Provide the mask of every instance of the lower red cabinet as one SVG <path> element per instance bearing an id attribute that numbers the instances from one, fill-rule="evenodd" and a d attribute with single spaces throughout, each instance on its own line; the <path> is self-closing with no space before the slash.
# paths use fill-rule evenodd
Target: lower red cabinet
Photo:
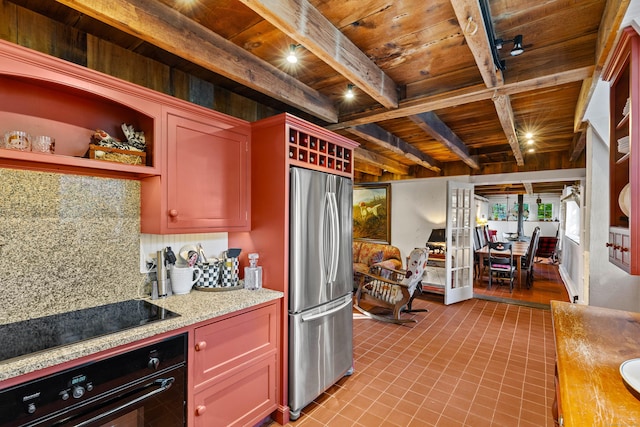
<path id="1" fill-rule="evenodd" d="M 254 425 L 276 410 L 277 374 L 277 307 L 274 303 L 244 313 L 196 328 L 194 332 L 192 393 L 193 399 L 193 413 L 189 418 L 192 426 L 229 426 Z"/>
<path id="2" fill-rule="evenodd" d="M 276 356 L 272 355 L 261 360 L 257 360 L 238 372 L 213 383 L 195 394 L 195 411 L 194 426 L 227 426 L 254 425 L 276 409 L 275 380 Z"/>

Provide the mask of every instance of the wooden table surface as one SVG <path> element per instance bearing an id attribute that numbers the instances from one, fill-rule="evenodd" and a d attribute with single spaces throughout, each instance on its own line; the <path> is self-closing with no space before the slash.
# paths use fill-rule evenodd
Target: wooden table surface
<path id="1" fill-rule="evenodd" d="M 529 246 L 529 242 L 513 241 L 512 244 L 514 263 L 516 263 L 517 269 L 517 273 L 516 277 L 517 281 L 517 284 L 520 288 L 522 282 L 521 273 L 522 257 L 527 255 L 528 250 Z M 487 245 L 475 252 L 479 255 L 480 271 L 480 277 L 483 278 L 484 268 L 484 260 L 488 255 L 488 245 Z M 501 254 L 501 253 L 508 254 L 508 251 L 501 252 L 495 251 L 496 253 Z"/>
<path id="2" fill-rule="evenodd" d="M 640 395 L 626 387 L 619 370 L 621 363 L 629 359 L 640 358 L 640 313 L 615 310 L 556 301 L 551 301 L 553 327 L 555 339 L 560 401 L 564 425 L 568 427 L 597 426 L 640 426 Z"/>

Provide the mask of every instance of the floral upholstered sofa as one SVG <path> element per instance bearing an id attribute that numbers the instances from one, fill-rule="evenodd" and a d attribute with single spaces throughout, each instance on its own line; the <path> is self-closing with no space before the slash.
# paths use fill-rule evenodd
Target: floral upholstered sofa
<path id="1" fill-rule="evenodd" d="M 391 245 L 360 241 L 353 241 L 352 247 L 353 249 L 353 262 L 354 282 L 359 281 L 358 273 L 369 273 L 372 266 L 378 265 L 384 268 L 401 269 L 403 264 L 400 251 L 397 247 Z"/>

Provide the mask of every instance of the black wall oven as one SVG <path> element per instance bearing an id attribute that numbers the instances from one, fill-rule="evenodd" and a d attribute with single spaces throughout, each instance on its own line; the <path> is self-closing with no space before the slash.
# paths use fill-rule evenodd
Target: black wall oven
<path id="1" fill-rule="evenodd" d="M 137 349 L 69 369 L 5 389 L 0 391 L 0 426 L 52 426 L 169 427 L 186 425 L 186 368 L 187 334 L 181 334 Z"/>

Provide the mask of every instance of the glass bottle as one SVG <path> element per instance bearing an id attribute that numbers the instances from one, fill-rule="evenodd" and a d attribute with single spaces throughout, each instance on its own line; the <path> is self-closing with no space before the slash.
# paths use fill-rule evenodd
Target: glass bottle
<path id="1" fill-rule="evenodd" d="M 257 262 L 260 254 L 254 253 L 249 253 L 248 256 L 250 264 L 244 268 L 244 273 L 245 289 L 250 290 L 259 290 L 262 286 L 262 266 L 257 266 Z"/>

